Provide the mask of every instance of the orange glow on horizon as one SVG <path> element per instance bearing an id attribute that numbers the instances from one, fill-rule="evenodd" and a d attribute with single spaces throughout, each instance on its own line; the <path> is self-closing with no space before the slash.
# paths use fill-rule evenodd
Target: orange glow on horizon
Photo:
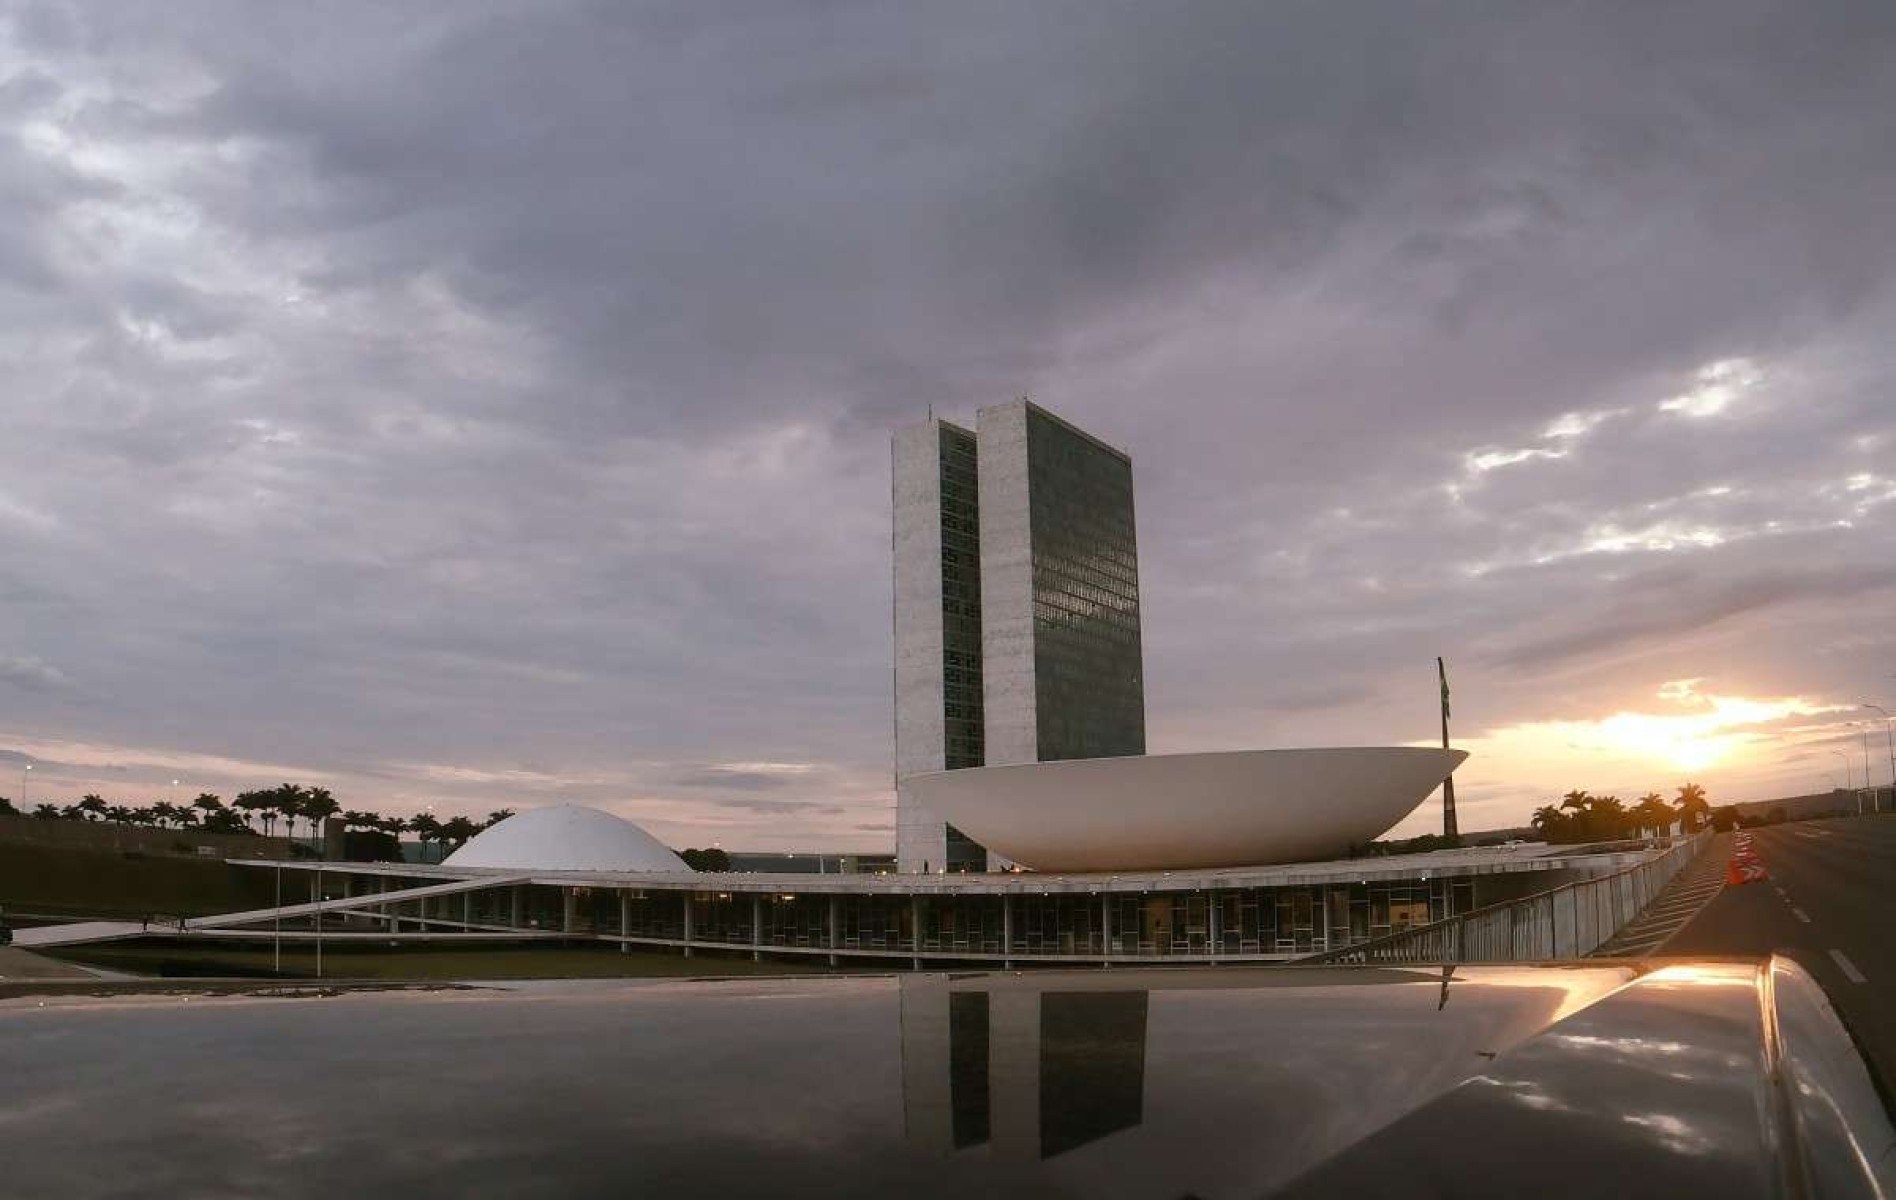
<path id="1" fill-rule="evenodd" d="M 1534 721 L 1499 727 L 1455 744 L 1471 752 L 1471 765 L 1481 776 L 1523 782 L 1530 779 L 1547 788 L 1596 787 L 1609 777 L 1651 777 L 1655 786 L 1677 774 L 1690 775 L 1715 768 L 1742 767 L 1780 746 L 1793 731 L 1773 726 L 1789 718 L 1816 716 L 1842 711 L 1844 706 L 1818 704 L 1801 696 L 1760 698 L 1699 692 L 1697 679 L 1666 682 L 1655 694 L 1671 711 L 1620 710 L 1600 717 Z"/>
<path id="2" fill-rule="evenodd" d="M 1777 733 L 1762 727 L 1788 717 L 1820 715 L 1838 710 L 1837 706 L 1817 705 L 1799 696 L 1764 699 L 1701 693 L 1696 688 L 1697 679 L 1668 682 L 1657 691 L 1658 698 L 1688 711 L 1650 712 L 1624 710 L 1600 718 L 1529 722 L 1493 730 L 1477 740 L 1512 758 L 1529 751 L 1556 758 L 1578 754 L 1660 765 L 1690 773 L 1743 760 L 1748 749 L 1777 741 Z"/>

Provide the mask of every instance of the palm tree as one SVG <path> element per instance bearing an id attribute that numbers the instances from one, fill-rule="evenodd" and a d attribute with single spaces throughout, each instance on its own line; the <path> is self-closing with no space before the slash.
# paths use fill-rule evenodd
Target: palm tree
<path id="1" fill-rule="evenodd" d="M 287 836 L 293 841 L 295 836 L 296 819 L 302 815 L 306 794 L 305 789 L 297 785 L 286 782 L 271 791 L 271 807 L 285 819 Z"/>
<path id="2" fill-rule="evenodd" d="M 457 850 L 482 828 L 466 816 L 457 815 L 442 825 L 441 836 L 444 842 L 452 844 Z"/>
<path id="3" fill-rule="evenodd" d="M 1570 841 L 1584 840 L 1592 836 L 1590 828 L 1589 807 L 1593 799 L 1590 793 L 1582 789 L 1576 789 L 1564 794 L 1558 807 L 1567 817 L 1560 828 L 1564 838 Z"/>
<path id="4" fill-rule="evenodd" d="M 1663 836 L 1670 824 L 1673 817 L 1672 809 L 1657 792 L 1649 792 L 1638 801 L 1630 813 L 1640 829 L 1649 830 L 1656 836 Z"/>
<path id="5" fill-rule="evenodd" d="M 431 813 L 424 812 L 408 820 L 408 826 L 416 835 L 418 840 L 425 846 L 430 842 L 439 842 L 443 835 L 443 827 L 440 821 Z"/>
<path id="6" fill-rule="evenodd" d="M 110 806 L 106 811 L 105 817 L 109 822 L 125 825 L 132 825 L 134 813 L 130 807 L 121 804 Z"/>
<path id="7" fill-rule="evenodd" d="M 321 822 L 340 811 L 340 806 L 328 788 L 321 787 L 305 788 L 302 811 L 305 818 L 309 821 L 312 835 L 315 835 Z"/>
<path id="8" fill-rule="evenodd" d="M 1685 832 L 1696 832 L 1701 826 L 1705 817 L 1709 815 L 1710 807 L 1707 800 L 1705 789 L 1695 783 L 1690 782 L 1678 788 L 1677 810 Z"/>
<path id="9" fill-rule="evenodd" d="M 1595 837 L 1616 838 L 1625 835 L 1628 824 L 1628 816 L 1623 803 L 1616 796 L 1592 797 L 1587 807 L 1587 820 Z"/>
<path id="10" fill-rule="evenodd" d="M 1544 805 L 1534 811 L 1530 824 L 1549 842 L 1558 841 L 1560 835 L 1571 820 L 1560 808 L 1552 805 Z"/>
<path id="11" fill-rule="evenodd" d="M 180 810 L 169 801 L 158 801 L 151 806 L 154 822 L 161 827 L 168 827 L 177 816 Z"/>
<path id="12" fill-rule="evenodd" d="M 148 806 L 140 806 L 132 809 L 131 820 L 135 825 L 149 827 L 157 824 L 157 817 L 153 809 Z"/>
<path id="13" fill-rule="evenodd" d="M 75 807 L 85 820 L 100 820 L 104 818 L 109 806 L 101 797 L 95 794 L 86 794 Z"/>
<path id="14" fill-rule="evenodd" d="M 226 811 L 220 796 L 208 792 L 199 794 L 192 802 L 192 807 L 204 813 L 204 821 L 208 825 L 213 815 Z"/>
<path id="15" fill-rule="evenodd" d="M 410 821 L 400 817 L 379 818 L 375 826 L 382 831 L 398 836 L 410 830 Z"/>
<path id="16" fill-rule="evenodd" d="M 61 811 L 56 804 L 42 802 L 34 806 L 33 817 L 40 819 L 55 820 L 61 818 Z"/>
<path id="17" fill-rule="evenodd" d="M 516 814 L 513 809 L 504 808 L 499 810 L 492 811 L 481 826 L 483 829 L 491 827 Z"/>

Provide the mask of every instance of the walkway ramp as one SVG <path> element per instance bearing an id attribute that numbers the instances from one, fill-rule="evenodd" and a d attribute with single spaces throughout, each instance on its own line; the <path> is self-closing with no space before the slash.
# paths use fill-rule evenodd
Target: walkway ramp
<path id="1" fill-rule="evenodd" d="M 530 874 L 499 876 L 485 876 L 380 893 L 364 893 L 346 897 L 188 919 L 184 923 L 184 932 L 229 928 L 271 921 L 312 916 L 319 913 L 356 911 L 375 908 L 383 904 L 459 894 L 531 882 Z"/>
<path id="2" fill-rule="evenodd" d="M 532 875 L 482 876 L 399 890 L 185 919 L 181 923 L 168 920 L 146 923 L 122 921 L 88 921 L 15 929 L 14 944 L 25 950 L 103 942 L 132 938 L 225 930 L 272 921 L 301 918 L 329 912 L 359 913 L 391 903 L 453 895 L 530 882 Z"/>
<path id="3" fill-rule="evenodd" d="M 164 926 L 149 930 L 140 922 L 88 921 L 14 929 L 14 945 L 26 950 L 119 940 L 143 936 L 150 932 L 164 932 Z"/>
<path id="4" fill-rule="evenodd" d="M 1633 958 L 1655 954 L 1725 887 L 1727 835 L 1718 835 L 1710 850 L 1688 869 L 1681 871 L 1653 901 L 1630 922 L 1592 953 L 1592 957 Z"/>

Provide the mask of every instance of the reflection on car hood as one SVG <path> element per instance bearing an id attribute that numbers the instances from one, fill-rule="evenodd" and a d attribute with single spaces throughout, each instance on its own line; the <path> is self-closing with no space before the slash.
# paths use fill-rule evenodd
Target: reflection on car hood
<path id="1" fill-rule="evenodd" d="M 21 1195 L 483 1196 L 700 1195 L 1157 1197 L 1431 1195 L 1873 1196 L 1888 1188 L 1896 1138 L 1824 997 L 1796 966 L 1783 962 L 1671 965 L 1642 975 L 1626 965 L 1424 969 L 1205 969 L 635 983 L 508 984 L 469 990 L 376 991 L 303 998 L 170 994 L 0 1000 L 0 1144 L 10 1192 Z"/>

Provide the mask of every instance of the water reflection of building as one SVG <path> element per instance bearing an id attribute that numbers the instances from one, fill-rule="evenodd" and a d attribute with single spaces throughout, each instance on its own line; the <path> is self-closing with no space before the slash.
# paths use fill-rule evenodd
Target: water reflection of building
<path id="1" fill-rule="evenodd" d="M 901 1016 L 905 1129 L 910 1142 L 945 1154 L 984 1146 L 997 1157 L 1027 1160 L 1047 1159 L 1139 1125 L 1143 1118 L 1148 1006 L 1147 991 L 957 990 L 940 976 L 902 979 Z"/>

